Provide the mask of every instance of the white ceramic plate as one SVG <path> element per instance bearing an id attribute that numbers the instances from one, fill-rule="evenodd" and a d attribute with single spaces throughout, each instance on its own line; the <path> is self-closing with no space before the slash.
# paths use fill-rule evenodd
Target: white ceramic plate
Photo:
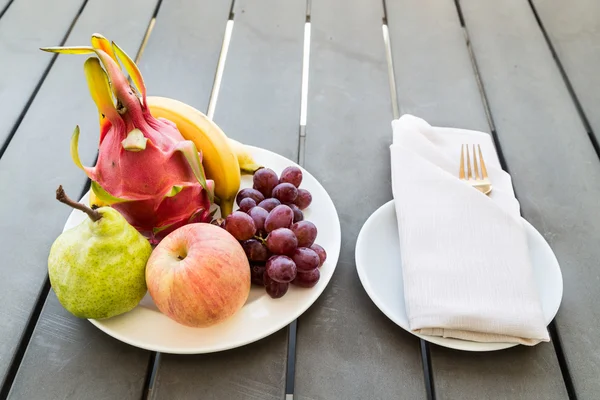
<path id="1" fill-rule="evenodd" d="M 331 198 L 318 181 L 303 168 L 303 180 L 300 187 L 309 190 L 313 197 L 312 204 L 304 212 L 305 219 L 311 221 L 317 226 L 318 232 L 316 243 L 320 244 L 327 252 L 327 260 L 320 269 L 321 277 L 316 286 L 308 289 L 292 286 L 282 298 L 273 299 L 268 296 L 263 288 L 253 286 L 246 304 L 231 318 L 215 326 L 207 328 L 189 328 L 173 321 L 159 311 L 148 294 L 135 309 L 127 313 L 105 320 L 89 320 L 96 326 L 109 335 L 121 341 L 140 348 L 164 353 L 193 354 L 216 352 L 241 346 L 256 341 L 273 333 L 288 325 L 310 307 L 324 290 L 332 276 L 339 256 L 341 241 L 340 225 L 337 213 Z M 285 167 L 297 164 L 277 154 L 264 149 L 248 146 L 257 162 L 272 169 L 279 175 Z M 67 221 L 64 230 L 71 228 L 80 223 L 86 216 L 81 212 L 74 209 Z M 241 188 L 252 187 L 252 176 L 243 176 Z M 88 205 L 89 192 L 80 201 Z"/>
<path id="2" fill-rule="evenodd" d="M 437 337 L 418 334 L 411 331 L 405 309 L 399 240 L 394 203 L 390 201 L 382 206 L 371 215 L 362 227 L 357 240 L 355 255 L 359 278 L 368 295 L 380 310 L 395 323 L 409 332 L 429 342 L 454 349 L 472 351 L 488 351 L 504 349 L 515 346 L 515 343 L 482 343 L 450 338 Z M 541 234 L 524 219 L 535 280 L 540 297 L 546 324 L 550 323 L 556 314 L 561 303 L 563 288 L 562 276 L 558 262 L 550 247 Z"/>

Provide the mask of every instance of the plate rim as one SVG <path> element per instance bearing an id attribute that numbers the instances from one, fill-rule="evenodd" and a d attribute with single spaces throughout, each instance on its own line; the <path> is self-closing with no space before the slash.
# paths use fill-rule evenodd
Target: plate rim
<path id="1" fill-rule="evenodd" d="M 341 225 L 338 211 L 332 198 L 320 181 L 310 172 L 296 162 L 276 152 L 256 146 L 245 144 L 243 145 L 252 153 L 256 151 L 266 153 L 272 157 L 278 158 L 289 166 L 298 166 L 304 174 L 308 174 L 314 182 L 326 195 L 325 201 L 329 201 L 333 212 L 331 224 L 334 234 L 333 252 L 327 251 L 327 262 L 331 267 L 331 273 L 326 276 L 321 290 L 312 291 L 306 298 L 306 302 L 296 309 L 296 312 L 285 314 L 280 323 L 276 324 L 271 329 L 266 329 L 259 334 L 246 337 L 242 340 L 230 341 L 218 346 L 213 346 L 200 348 L 194 347 L 185 348 L 180 346 L 169 348 L 159 345 L 149 345 L 143 342 L 137 342 L 102 322 L 110 320 L 86 319 L 93 325 L 105 334 L 117 340 L 137 348 L 168 354 L 207 354 L 220 352 L 237 348 L 259 341 L 275 333 L 288 326 L 295 320 L 301 317 L 320 297 L 327 288 L 336 270 L 340 255 L 342 238 L 341 231 Z M 71 216 L 78 210 L 73 210 L 64 222 L 63 233 Z M 89 198 L 90 189 L 78 200 L 82 201 Z"/>
<path id="2" fill-rule="evenodd" d="M 439 337 L 435 336 L 425 335 L 411 331 L 409 327 L 404 327 L 381 305 L 381 301 L 376 296 L 372 295 L 373 288 L 369 285 L 366 277 L 364 268 L 359 268 L 359 258 L 358 253 L 363 254 L 365 250 L 358 246 L 364 240 L 365 228 L 368 222 L 375 218 L 378 214 L 382 213 L 388 208 L 394 208 L 394 200 L 392 199 L 379 206 L 375 211 L 370 214 L 363 224 L 357 237 L 355 248 L 355 263 L 358 276 L 362 286 L 370 299 L 375 305 L 388 319 L 408 333 L 421 339 L 434 344 L 451 349 L 475 352 L 482 352 L 503 350 L 517 346 L 520 343 L 494 342 L 489 343 L 469 341 L 460 339 Z M 547 327 L 557 314 L 561 304 L 564 290 L 564 283 L 559 262 L 554 252 L 549 244 L 540 232 L 528 221 L 522 217 L 521 218 L 539 237 L 546 247 L 558 267 L 558 276 L 560 283 L 560 289 L 556 299 L 559 299 L 551 313 L 551 317 L 547 323 Z M 470 347 L 473 342 L 477 347 Z M 463 347 L 461 343 L 465 344 Z"/>

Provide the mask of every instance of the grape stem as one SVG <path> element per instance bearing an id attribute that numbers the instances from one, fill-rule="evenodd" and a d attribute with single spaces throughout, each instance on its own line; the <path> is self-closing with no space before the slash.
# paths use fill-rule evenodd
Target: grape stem
<path id="1" fill-rule="evenodd" d="M 262 238 L 262 237 L 258 235 L 254 235 L 254 239 L 256 239 L 260 241 L 261 243 L 265 245 L 266 244 L 266 240 Z"/>

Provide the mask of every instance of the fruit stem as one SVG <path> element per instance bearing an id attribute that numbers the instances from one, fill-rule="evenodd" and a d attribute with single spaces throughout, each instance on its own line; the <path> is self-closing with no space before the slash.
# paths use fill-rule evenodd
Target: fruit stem
<path id="1" fill-rule="evenodd" d="M 61 202 L 75 209 L 85 212 L 93 222 L 99 221 L 102 217 L 101 213 L 86 206 L 69 198 L 66 194 L 61 184 L 58 188 L 56 191 L 56 199 Z"/>
<path id="2" fill-rule="evenodd" d="M 258 235 L 254 235 L 254 239 L 255 239 L 259 240 L 262 244 L 266 245 L 266 238 L 265 240 L 262 236 Z"/>
<path id="3" fill-rule="evenodd" d="M 221 199 L 220 205 L 221 217 L 225 218 L 233 212 L 233 200 L 228 199 L 226 200 Z"/>
<path id="4" fill-rule="evenodd" d="M 254 173 L 260 169 L 264 168 L 264 166 L 257 164 L 244 164 L 246 165 L 240 167 L 240 171 L 242 175 L 253 175 Z"/>

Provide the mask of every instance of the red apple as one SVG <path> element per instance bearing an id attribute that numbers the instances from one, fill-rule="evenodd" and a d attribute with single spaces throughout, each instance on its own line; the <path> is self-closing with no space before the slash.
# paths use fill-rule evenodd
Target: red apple
<path id="1" fill-rule="evenodd" d="M 251 284 L 249 263 L 242 247 L 236 239 L 224 229 L 208 223 L 192 223 L 179 228 L 168 234 L 157 246 L 152 253 L 146 265 L 146 281 L 149 293 L 160 311 L 177 322 L 190 327 L 207 327 L 221 322 L 236 313 L 245 303 L 249 294 Z"/>

